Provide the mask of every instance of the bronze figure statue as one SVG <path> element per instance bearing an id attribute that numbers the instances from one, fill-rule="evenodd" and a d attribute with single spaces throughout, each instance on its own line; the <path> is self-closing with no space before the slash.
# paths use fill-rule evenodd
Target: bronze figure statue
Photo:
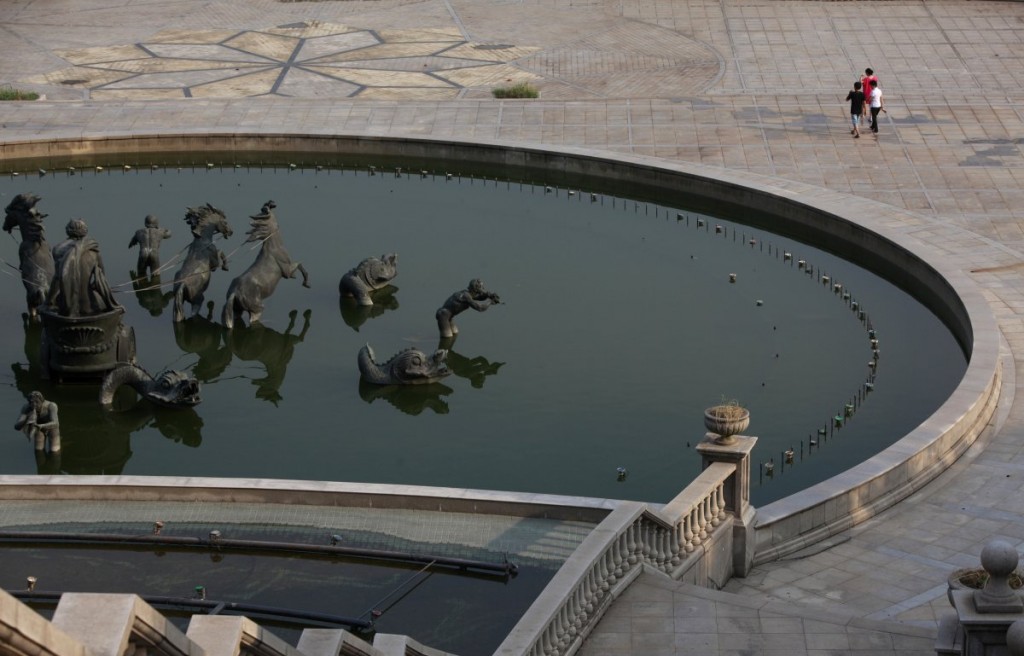
<path id="1" fill-rule="evenodd" d="M 14 426 L 15 430 L 21 430 L 33 444 L 35 450 L 52 453 L 57 453 L 61 451 L 58 411 L 57 404 L 47 401 L 39 391 L 34 391 L 29 394 L 27 403 L 22 406 L 19 417 Z"/>
<path id="2" fill-rule="evenodd" d="M 435 314 L 441 338 L 450 338 L 458 334 L 458 329 L 453 320 L 456 315 L 470 308 L 480 312 L 484 311 L 493 304 L 497 304 L 501 302 L 498 295 L 487 291 L 480 279 L 472 279 L 466 289 L 455 292 L 446 300 L 444 304 Z"/>
<path id="3" fill-rule="evenodd" d="M 129 243 L 129 249 L 138 245 L 139 251 L 135 275 L 139 277 L 159 275 L 160 261 L 159 248 L 163 239 L 170 238 L 172 233 L 168 230 L 160 228 L 158 218 L 152 215 L 147 215 L 144 220 L 145 227 L 136 231 Z"/>
<path id="4" fill-rule="evenodd" d="M 73 218 L 66 227 L 68 238 L 53 248 L 55 271 L 49 287 L 46 305 L 39 309 L 44 328 L 40 358 L 44 377 L 55 375 L 58 380 L 68 377 L 100 377 L 120 362 L 135 362 L 135 333 L 122 323 L 124 309 L 115 299 L 106 278 L 98 243 L 89 236 L 85 221 Z"/>
<path id="5" fill-rule="evenodd" d="M 87 224 L 81 219 L 72 219 L 66 226 L 67 239 L 53 248 L 53 256 L 55 264 L 55 273 L 49 289 L 48 302 L 51 311 L 65 317 L 91 316 L 108 312 L 120 306 L 114 298 L 105 276 L 105 272 L 97 241 L 89 236 Z"/>

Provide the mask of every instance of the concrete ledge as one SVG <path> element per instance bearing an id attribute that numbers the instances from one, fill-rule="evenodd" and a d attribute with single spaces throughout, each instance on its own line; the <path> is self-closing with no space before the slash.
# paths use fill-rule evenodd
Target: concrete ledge
<path id="1" fill-rule="evenodd" d="M 427 647 L 404 635 L 379 633 L 375 635 L 373 646 L 385 656 L 450 656 L 447 652 Z"/>
<path id="2" fill-rule="evenodd" d="M 295 648 L 305 656 L 386 656 L 386 655 L 347 631 L 339 629 L 312 629 L 308 628 L 303 631 Z"/>
<path id="3" fill-rule="evenodd" d="M 141 652 L 155 656 L 202 656 L 202 650 L 177 629 L 167 618 L 133 594 L 65 593 L 61 598 L 53 617 L 53 625 L 81 642 L 92 656 L 121 656 L 127 653 Z"/>
<path id="4" fill-rule="evenodd" d="M 828 480 L 758 510 L 756 521 L 756 547 L 754 563 L 759 564 L 783 557 L 867 520 L 914 493 L 948 468 L 968 449 L 989 425 L 994 416 L 1001 386 L 1001 371 L 998 361 L 989 384 L 962 415 L 950 424 L 935 426 L 938 420 L 949 408 L 963 401 L 961 391 L 957 391 L 935 415 L 894 445 L 868 460 Z"/>
<path id="5" fill-rule="evenodd" d="M 207 656 L 234 656 L 252 654 L 263 656 L 304 656 L 298 650 L 274 635 L 268 632 L 251 620 L 243 616 L 194 615 L 190 621 L 186 636 L 202 648 Z"/>
<path id="6" fill-rule="evenodd" d="M 31 654 L 35 656 L 91 656 L 92 652 L 83 644 L 65 632 L 5 591 L 0 589 L 0 653 L 21 654 Z"/>
<path id="7" fill-rule="evenodd" d="M 395 509 L 503 515 L 598 523 L 621 502 L 613 500 L 580 497 L 422 486 L 271 479 L 170 477 L 148 476 L 68 476 L 0 475 L 0 499 L 9 501 L 22 500 L 157 501 L 279 504 L 336 507 Z"/>

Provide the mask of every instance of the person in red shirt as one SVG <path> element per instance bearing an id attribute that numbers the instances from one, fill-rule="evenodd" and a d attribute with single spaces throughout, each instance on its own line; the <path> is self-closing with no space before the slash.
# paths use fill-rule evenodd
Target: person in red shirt
<path id="1" fill-rule="evenodd" d="M 872 68 L 866 68 L 863 76 L 861 79 L 861 88 L 865 96 L 865 105 L 867 106 L 870 100 L 870 93 L 873 87 L 871 83 L 874 82 L 876 86 L 880 86 L 878 83 L 878 78 L 874 73 Z M 867 114 L 869 108 L 866 107 L 864 114 Z"/>

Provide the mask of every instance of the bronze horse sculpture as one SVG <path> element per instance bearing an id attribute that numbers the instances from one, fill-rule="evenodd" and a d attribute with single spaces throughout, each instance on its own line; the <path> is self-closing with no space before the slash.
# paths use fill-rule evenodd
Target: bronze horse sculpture
<path id="1" fill-rule="evenodd" d="M 21 277 L 25 288 L 29 319 L 38 319 L 38 308 L 45 304 L 55 269 L 54 261 L 51 250 L 45 239 L 43 220 L 47 215 L 40 213 L 35 207 L 41 198 L 30 193 L 24 193 L 16 196 L 5 209 L 6 213 L 3 228 L 6 232 L 11 233 L 15 227 L 19 228 L 21 236 L 19 251 Z"/>
<path id="2" fill-rule="evenodd" d="M 222 323 L 228 330 L 232 329 L 236 318 L 240 319 L 243 313 L 248 312 L 250 322 L 260 322 L 264 307 L 262 302 L 271 295 L 282 278 L 293 278 L 297 270 L 302 274 L 304 287 L 310 287 L 308 273 L 301 263 L 293 262 L 283 244 L 274 210 L 277 204 L 270 200 L 262 206 L 260 214 L 251 216 L 251 226 L 245 243 L 261 242 L 261 249 L 254 263 L 230 284 L 222 314 Z"/>
<path id="3" fill-rule="evenodd" d="M 212 272 L 218 268 L 228 271 L 226 255 L 213 244 L 214 236 L 219 233 L 226 238 L 232 236 L 232 231 L 223 212 L 208 203 L 197 208 L 187 208 L 185 220 L 190 226 L 193 236 L 193 241 L 189 248 L 182 266 L 175 275 L 173 321 L 180 322 L 185 318 L 184 303 L 188 302 L 192 307 L 193 315 L 198 314 L 204 299 L 204 294 L 209 284 Z"/>

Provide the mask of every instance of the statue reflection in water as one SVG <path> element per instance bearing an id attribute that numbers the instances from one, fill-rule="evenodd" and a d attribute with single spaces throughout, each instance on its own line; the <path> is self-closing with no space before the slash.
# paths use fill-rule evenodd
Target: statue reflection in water
<path id="1" fill-rule="evenodd" d="M 178 348 L 184 352 L 198 355 L 198 361 L 191 369 L 194 376 L 203 383 L 209 383 L 219 378 L 231 363 L 233 357 L 231 347 L 223 340 L 227 331 L 218 323 L 212 322 L 212 312 L 215 304 L 211 301 L 207 305 L 207 316 L 196 315 L 179 322 L 173 322 L 173 331 Z"/>
<path id="2" fill-rule="evenodd" d="M 15 378 L 15 385 L 19 391 L 26 395 L 39 386 L 43 374 L 39 359 L 43 328 L 41 323 L 31 320 L 30 314 L 22 314 L 25 332 L 24 341 L 25 363 L 16 362 L 11 364 L 11 368 Z"/>
<path id="3" fill-rule="evenodd" d="M 192 448 L 198 448 L 202 442 L 202 419 L 193 408 L 173 409 L 163 408 L 141 398 L 130 388 L 125 387 L 117 393 L 111 410 L 104 410 L 96 401 L 95 389 L 89 388 L 89 396 L 72 403 L 62 403 L 66 429 L 64 433 L 66 444 L 62 471 L 71 474 L 92 474 L 119 475 L 132 455 L 131 435 L 147 428 L 154 428 L 165 438 Z M 64 407 L 75 412 L 72 424 Z"/>
<path id="4" fill-rule="evenodd" d="M 359 383 L 359 395 L 364 402 L 371 403 L 378 399 L 383 399 L 405 414 L 416 416 L 428 409 L 437 414 L 449 414 L 449 408 L 448 403 L 443 397 L 450 395 L 455 390 L 442 383 L 436 382 L 425 385 L 377 385 L 366 382 L 360 378 Z"/>
<path id="5" fill-rule="evenodd" d="M 159 273 L 146 277 L 137 277 L 136 271 L 130 271 L 129 274 L 138 304 L 152 316 L 156 317 L 161 315 L 163 311 L 172 301 L 174 294 L 172 290 L 164 291 Z"/>
<path id="6" fill-rule="evenodd" d="M 339 297 L 339 308 L 343 322 L 357 332 L 366 321 L 380 316 L 386 312 L 398 309 L 399 303 L 395 294 L 399 289 L 393 285 L 388 285 L 374 292 L 374 303 L 370 305 L 360 305 L 355 298 L 343 296 Z"/>
<path id="7" fill-rule="evenodd" d="M 448 367 L 454 375 L 467 379 L 474 388 L 482 388 L 488 376 L 496 375 L 505 362 L 492 362 L 482 356 L 478 356 L 471 358 L 462 355 L 454 351 L 453 347 L 457 336 L 441 338 L 437 348 L 446 350 Z"/>
<path id="8" fill-rule="evenodd" d="M 203 420 L 192 407 L 165 408 L 141 398 L 136 392 L 123 387 L 115 396 L 115 400 L 111 411 L 102 413 L 108 430 L 125 431 L 130 434 L 145 428 L 154 428 L 164 437 L 176 443 L 195 448 L 201 446 Z"/>
<path id="9" fill-rule="evenodd" d="M 212 321 L 213 301 L 207 304 L 207 316 L 196 315 L 172 324 L 177 345 L 183 352 L 198 355 L 198 361 L 191 369 L 192 374 L 203 383 L 217 382 L 224 374 L 235 357 L 244 361 L 255 361 L 262 364 L 266 372 L 266 377 L 251 380 L 257 386 L 256 397 L 276 404 L 283 399 L 279 391 L 287 372 L 287 367 L 294 354 L 294 346 L 303 341 L 310 327 L 311 310 L 306 310 L 303 315 L 303 325 L 299 334 L 293 334 L 298 313 L 294 311 L 290 312 L 288 325 L 283 334 L 259 322 L 247 326 L 239 324 L 231 332 L 220 324 Z"/>
<path id="10" fill-rule="evenodd" d="M 279 391 L 287 372 L 287 367 L 294 353 L 295 345 L 303 341 L 310 327 L 311 310 L 307 309 L 303 314 L 303 325 L 299 334 L 292 334 L 297 319 L 297 311 L 293 310 L 289 313 L 289 322 L 284 334 L 268 327 L 261 322 L 254 322 L 247 326 L 236 324 L 233 330 L 226 330 L 225 339 L 235 357 L 245 361 L 257 361 L 265 367 L 266 377 L 252 380 L 252 384 L 257 386 L 256 397 L 276 404 L 283 399 Z"/>

